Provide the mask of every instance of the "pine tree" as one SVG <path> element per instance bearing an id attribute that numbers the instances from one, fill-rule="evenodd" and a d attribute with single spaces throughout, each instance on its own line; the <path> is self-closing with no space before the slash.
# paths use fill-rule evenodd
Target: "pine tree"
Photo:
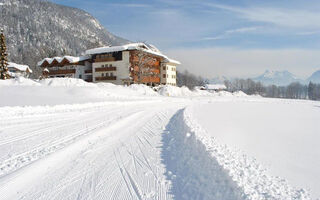
<path id="1" fill-rule="evenodd" d="M 8 62 L 7 58 L 8 54 L 6 52 L 6 48 L 5 37 L 3 33 L 3 31 L 1 28 L 0 37 L 0 79 L 5 79 L 10 78 L 8 72 L 8 67 L 7 69 Z"/>

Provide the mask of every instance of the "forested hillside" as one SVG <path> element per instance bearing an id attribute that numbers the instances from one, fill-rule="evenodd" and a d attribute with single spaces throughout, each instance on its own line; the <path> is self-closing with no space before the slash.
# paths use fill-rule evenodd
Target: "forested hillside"
<path id="1" fill-rule="evenodd" d="M 0 8 L 1 28 L 3 28 L 6 36 L 7 46 L 10 61 L 29 65 L 34 71 L 33 77 L 37 77 L 40 72 L 36 67 L 36 63 L 44 57 L 59 56 L 63 54 L 78 55 L 88 48 L 96 47 L 106 45 L 115 45 L 127 43 L 128 41 L 114 35 L 109 32 L 93 17 L 89 14 L 79 9 L 58 5 L 50 2 L 39 0 L 0 0 Z"/>

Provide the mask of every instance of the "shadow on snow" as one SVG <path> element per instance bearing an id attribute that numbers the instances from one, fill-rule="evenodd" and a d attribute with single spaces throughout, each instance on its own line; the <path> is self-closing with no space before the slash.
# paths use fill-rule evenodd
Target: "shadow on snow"
<path id="1" fill-rule="evenodd" d="M 170 120 L 163 134 L 162 139 L 163 144 L 162 149 L 162 161 L 166 167 L 166 171 L 165 174 L 167 179 L 172 182 L 172 188 L 169 190 L 175 199 L 191 199 L 195 200 L 199 199 L 222 200 L 232 200 L 245 199 L 243 192 L 230 177 L 227 171 L 222 168 L 218 163 L 215 158 L 211 156 L 202 143 L 196 139 L 195 135 L 185 123 L 184 120 L 184 109 L 177 112 Z"/>

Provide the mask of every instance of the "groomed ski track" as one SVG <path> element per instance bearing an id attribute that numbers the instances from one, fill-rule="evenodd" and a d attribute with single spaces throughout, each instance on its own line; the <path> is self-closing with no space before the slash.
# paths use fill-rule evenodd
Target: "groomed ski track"
<path id="1" fill-rule="evenodd" d="M 12 123 L 1 124 L 1 131 L 5 137 L 1 138 L 0 147 L 1 151 L 7 153 L 11 157 L 1 157 L 0 178 L 0 199 L 134 199 L 174 199 L 184 191 L 175 191 L 170 172 L 166 165 L 174 155 L 166 155 L 170 142 L 165 137 L 170 132 L 169 128 L 177 119 L 177 113 L 181 112 L 186 103 L 147 102 L 129 102 L 101 105 L 84 105 L 72 106 L 67 109 L 56 107 L 41 107 L 24 109 L 18 108 L 3 108 L 1 115 L 5 114 Z M 193 193 L 194 197 L 202 198 L 204 194 Z M 190 189 L 191 181 L 186 188 Z"/>
<path id="2" fill-rule="evenodd" d="M 25 107 L 4 107 L 0 109 L 0 117 L 5 117 L 12 123 L 0 122 L 0 151 L 3 152 L 0 156 L 0 199 L 8 200 L 15 199 L 92 199 L 96 200 L 103 199 L 219 199 L 265 199 L 265 192 L 251 194 L 240 185 L 242 175 L 236 176 L 229 173 L 234 166 L 226 169 L 220 157 L 229 150 L 216 148 L 208 149 L 206 145 L 206 140 L 200 140 L 193 129 L 197 127 L 186 122 L 186 108 L 193 105 L 192 101 L 175 99 L 156 100 L 112 102 L 51 106 Z M 292 199 L 306 199 L 298 192 L 298 197 Z M 261 178 L 252 188 L 256 187 L 265 178 Z M 266 199 L 277 199 L 275 190 L 275 195 Z M 289 190 L 285 190 L 286 194 L 291 194 Z M 226 163 L 234 163 L 228 159 Z"/>

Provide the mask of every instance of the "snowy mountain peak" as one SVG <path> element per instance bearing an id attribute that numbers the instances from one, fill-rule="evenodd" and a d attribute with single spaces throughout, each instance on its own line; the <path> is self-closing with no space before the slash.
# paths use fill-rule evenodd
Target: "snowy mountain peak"
<path id="1" fill-rule="evenodd" d="M 266 70 L 263 74 L 253 79 L 253 80 L 262 82 L 263 83 L 267 85 L 273 85 L 271 84 L 278 85 L 287 85 L 293 82 L 303 82 L 293 74 L 286 70 L 282 71 L 280 71 Z"/>
<path id="2" fill-rule="evenodd" d="M 320 70 L 319 70 L 315 72 L 307 79 L 307 83 L 308 82 L 320 83 Z"/>
<path id="3" fill-rule="evenodd" d="M 289 77 L 296 78 L 293 74 L 286 70 L 282 71 L 275 71 L 271 70 L 270 72 L 270 70 L 266 70 L 264 74 L 261 76 L 268 78 L 286 77 Z"/>

